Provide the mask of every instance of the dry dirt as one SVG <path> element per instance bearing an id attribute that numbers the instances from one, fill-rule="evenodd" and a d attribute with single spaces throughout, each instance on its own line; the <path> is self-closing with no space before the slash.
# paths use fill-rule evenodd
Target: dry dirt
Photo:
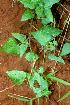
<path id="1" fill-rule="evenodd" d="M 25 53 L 24 55 L 22 59 L 21 59 L 19 55 L 11 54 L 7 54 L 3 52 L 0 52 L 0 105 L 29 105 L 29 103 L 23 102 L 13 98 L 14 97 L 8 97 L 8 94 L 10 94 L 13 96 L 22 96 L 31 98 L 36 96 L 35 95 L 31 89 L 30 90 L 29 85 L 26 85 L 26 81 L 21 85 L 19 86 L 14 84 L 8 76 L 7 77 L 6 71 L 12 70 L 16 70 L 25 71 L 30 73 L 31 71 L 31 63 L 27 61 L 26 61 L 25 57 Z M 22 33 L 28 36 L 30 31 L 30 24 L 31 21 L 29 20 L 25 22 L 21 22 L 21 19 L 22 15 L 26 9 L 24 7 L 20 2 L 13 2 L 16 0 L 0 0 L 0 48 L 7 40 L 9 38 L 14 37 L 10 34 L 13 33 Z M 68 86 L 58 83 L 54 81 L 52 81 L 53 84 L 49 86 L 49 91 L 50 89 L 52 91 L 52 95 L 51 93 L 48 100 L 46 104 L 46 98 L 41 96 L 39 105 L 70 105 L 70 96 L 69 96 L 65 99 L 60 102 L 57 102 L 60 97 L 61 97 L 69 91 L 70 91 L 70 86 Z M 57 71 L 57 72 L 55 75 L 55 76 L 64 80 L 68 82 L 70 82 L 70 54 L 64 56 L 65 64 L 57 63 L 56 67 L 55 65 L 56 61 L 52 61 L 47 58 L 47 55 L 46 55 L 44 67 L 45 69 L 45 74 L 52 72 L 52 70 Z M 57 21 L 56 27 L 63 29 L 64 23 L 64 22 L 69 15 L 69 12 L 65 10 L 65 8 L 61 6 L 60 7 L 58 11 L 59 11 L 59 21 Z M 38 53 L 40 49 L 39 48 L 41 47 L 39 43 L 34 40 L 31 40 L 31 46 L 33 50 L 33 52 L 38 54 Z M 63 31 L 62 36 L 66 35 L 64 37 L 70 40 L 70 25 L 67 23 Z M 42 51 L 39 55 L 39 59 L 36 63 L 35 65 L 39 67 L 42 65 L 43 56 L 43 52 Z M 64 42 L 62 37 L 60 37 L 58 49 L 60 48 L 60 44 L 63 42 L 63 45 L 66 41 L 67 42 L 69 41 L 65 39 Z M 37 25 L 34 24 L 34 21 L 33 24 L 34 26 L 39 29 L 42 25 L 40 21 L 37 21 Z M 70 11 L 70 2 L 62 4 Z M 38 105 L 37 100 L 37 99 L 33 101 L 33 105 Z M 35 30 L 32 26 L 32 30 L 31 31 L 35 31 Z M 29 48 L 28 50 L 25 52 L 28 52 Z M 67 24 L 68 25 L 68 29 L 67 26 Z M 58 36 L 57 39 L 58 41 Z M 66 30 L 67 27 L 67 31 Z"/>

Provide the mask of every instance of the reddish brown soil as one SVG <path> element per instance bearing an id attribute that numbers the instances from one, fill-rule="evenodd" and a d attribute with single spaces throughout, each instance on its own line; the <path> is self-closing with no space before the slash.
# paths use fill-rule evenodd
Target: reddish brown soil
<path id="1" fill-rule="evenodd" d="M 29 105 L 29 103 L 23 102 L 13 98 L 14 97 L 8 97 L 8 94 L 11 94 L 13 96 L 18 96 L 18 95 L 31 98 L 34 97 L 35 97 L 35 95 L 31 89 L 30 89 L 28 85 L 26 85 L 26 81 L 21 85 L 19 86 L 14 84 L 9 78 L 6 73 L 6 71 L 13 70 L 18 70 L 25 71 L 30 73 L 31 71 L 31 63 L 27 61 L 26 61 L 25 57 L 25 53 L 22 59 L 17 55 L 7 54 L 3 52 L 0 52 L 0 105 Z M 21 19 L 22 15 L 26 9 L 24 7 L 20 2 L 12 2 L 16 0 L 0 0 L 0 48 L 6 42 L 8 38 L 13 37 L 11 34 L 12 33 L 22 33 L 28 36 L 28 34 L 30 31 L 30 20 L 29 20 L 25 22 L 21 22 Z M 60 102 L 57 102 L 60 97 L 61 97 L 69 91 L 70 91 L 70 86 L 63 85 L 54 81 L 52 81 L 53 84 L 49 86 L 49 90 L 53 91 L 52 92 L 52 94 L 50 94 L 49 99 L 47 103 L 46 102 L 46 98 L 41 96 L 39 105 L 52 105 L 49 101 L 50 100 L 53 104 L 54 105 L 70 105 L 70 96 L 69 96 L 65 99 Z M 55 76 L 64 80 L 70 82 L 70 54 L 66 55 L 68 56 L 64 56 L 65 64 L 57 63 L 56 67 L 55 65 L 56 61 L 52 61 L 47 58 L 47 54 L 46 57 L 44 66 L 45 68 L 45 74 L 52 72 L 53 68 L 55 67 L 54 71 L 58 71 L 55 75 Z M 61 19 L 61 22 L 59 19 L 59 26 L 57 23 L 56 27 L 58 27 L 62 29 L 63 27 L 64 19 L 65 21 L 69 14 L 62 6 L 61 8 L 60 6 L 59 11 L 60 16 L 64 9 L 64 14 Z M 33 52 L 38 54 L 39 50 L 40 44 L 39 44 L 34 40 L 32 40 L 31 45 Z M 42 64 L 43 57 L 43 53 L 42 51 L 39 55 L 39 59 L 36 63 L 35 66 L 36 64 L 39 68 Z M 69 30 L 70 28 L 68 28 L 67 32 L 65 37 L 70 39 L 70 34 Z M 42 26 L 40 22 L 41 21 L 37 21 L 37 26 L 33 25 L 36 27 L 38 26 L 38 29 Z M 66 5 L 66 3 L 64 3 L 65 7 L 69 10 L 70 10 L 69 3 Z M 37 100 L 37 99 L 33 101 L 33 105 L 38 105 Z M 61 38 L 59 42 L 59 44 L 61 44 L 62 38 Z M 32 28 L 32 32 L 33 31 L 36 29 Z M 65 40 L 64 40 L 64 42 L 69 42 Z M 64 34 L 65 30 L 64 30 L 63 35 L 64 37 Z"/>

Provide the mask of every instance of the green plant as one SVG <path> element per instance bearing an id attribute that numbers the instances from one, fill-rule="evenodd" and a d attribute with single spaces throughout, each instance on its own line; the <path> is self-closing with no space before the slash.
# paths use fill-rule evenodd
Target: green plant
<path id="1" fill-rule="evenodd" d="M 64 22 L 64 24 L 69 23 L 68 19 L 67 18 Z"/>
<path id="2" fill-rule="evenodd" d="M 55 50 L 56 50 L 57 44 L 58 46 L 57 41 L 54 41 L 54 37 L 55 38 L 63 31 L 59 29 L 51 26 L 47 23 L 54 23 L 53 21 L 53 17 L 50 7 L 51 9 L 52 5 L 60 1 L 61 0 L 53 0 L 55 1 L 51 0 L 50 1 L 48 0 L 18 0 L 19 1 L 23 4 L 24 4 L 25 9 L 26 8 L 28 8 L 24 13 L 22 16 L 21 21 L 26 21 L 26 20 L 34 18 L 36 12 L 36 14 L 38 19 L 40 19 L 43 25 L 40 29 L 40 31 L 30 32 L 30 35 L 33 35 L 36 40 L 40 43 L 42 47 L 42 51 L 44 51 L 44 58 L 45 60 L 45 55 L 48 50 L 52 51 Z M 29 74 L 29 73 L 22 71 L 15 70 L 9 71 L 6 72 L 9 77 L 13 80 L 15 84 L 21 85 L 26 78 L 29 84 L 31 89 L 33 89 L 34 93 L 36 93 L 37 94 L 35 98 L 28 100 L 30 99 L 27 99 L 19 97 L 13 97 L 17 99 L 18 99 L 22 101 L 28 101 L 26 102 L 30 101 L 30 105 L 32 105 L 32 100 L 33 100 L 42 96 L 42 95 L 48 97 L 48 96 L 51 92 L 50 90 L 49 92 L 48 86 L 49 82 L 48 78 L 52 79 L 66 85 L 70 85 L 70 83 L 69 83 L 65 81 L 60 79 L 53 76 L 52 75 L 57 72 L 56 71 L 51 73 L 46 76 L 45 74 L 44 76 L 44 68 L 42 65 L 39 69 L 39 71 L 36 67 L 34 68 L 33 69 L 34 65 L 32 68 L 32 75 Z M 16 54 L 16 55 L 20 54 L 21 59 L 23 55 L 27 49 L 28 46 L 30 46 L 30 44 L 27 38 L 26 39 L 26 35 L 18 33 L 12 33 L 12 34 L 16 39 L 13 38 L 9 38 L 3 46 L 2 45 L 1 51 L 6 52 L 4 53 L 9 53 Z M 62 50 L 61 54 L 57 57 L 49 53 L 48 52 L 48 57 L 49 59 L 57 61 L 62 63 L 65 64 L 64 59 L 63 61 L 62 56 L 70 53 L 70 43 L 65 43 L 62 49 Z M 26 60 L 31 61 L 33 63 L 39 58 L 38 55 L 33 53 L 31 48 L 30 47 L 31 51 L 29 51 L 26 55 Z M 38 87 L 36 89 L 34 83 L 36 81 L 38 83 Z M 20 41 L 20 43 L 17 43 L 16 38 L 17 39 Z M 31 11 L 30 9 L 35 9 L 35 11 Z M 66 95 L 66 96 L 70 95 L 70 93 Z M 61 98 L 60 100 L 64 99 L 65 98 Z M 14 96 L 10 96 L 12 97 Z"/>

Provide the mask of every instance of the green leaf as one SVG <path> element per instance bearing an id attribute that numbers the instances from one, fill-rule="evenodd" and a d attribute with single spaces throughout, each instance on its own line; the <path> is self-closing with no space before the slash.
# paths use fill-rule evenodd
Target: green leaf
<path id="1" fill-rule="evenodd" d="M 25 58 L 27 59 L 25 60 L 32 61 L 38 60 L 38 55 L 33 53 L 32 51 L 31 51 L 27 53 Z"/>
<path id="2" fill-rule="evenodd" d="M 22 43 L 24 43 L 26 38 L 26 35 L 18 33 L 11 33 L 12 35 Z"/>
<path id="3" fill-rule="evenodd" d="M 43 73 L 44 71 L 44 67 L 42 65 L 39 69 L 41 70 L 38 70 L 38 73 Z"/>
<path id="4" fill-rule="evenodd" d="M 33 87 L 34 94 L 35 93 L 39 93 L 37 94 L 41 93 L 41 88 L 40 87 L 38 88 Z"/>
<path id="5" fill-rule="evenodd" d="M 65 64 L 64 59 L 63 61 L 62 57 L 57 57 L 49 53 L 48 52 L 48 57 L 49 59 L 57 61 L 62 63 Z"/>
<path id="6" fill-rule="evenodd" d="M 64 21 L 64 24 L 69 23 L 68 18 Z"/>
<path id="7" fill-rule="evenodd" d="M 61 0 L 43 0 L 43 1 L 45 5 L 45 9 L 47 7 L 51 8 L 53 4 L 54 4 L 60 1 Z"/>
<path id="8" fill-rule="evenodd" d="M 51 36 L 47 33 L 41 31 L 37 31 L 35 32 L 31 32 L 31 33 L 34 37 L 40 44 L 45 46 L 50 39 L 51 41 Z"/>
<path id="9" fill-rule="evenodd" d="M 20 57 L 22 58 L 23 55 L 27 49 L 28 45 L 29 44 L 21 44 L 20 47 Z"/>
<path id="10" fill-rule="evenodd" d="M 30 79 L 31 77 L 32 76 L 28 73 L 26 73 L 27 78 Z"/>
<path id="11" fill-rule="evenodd" d="M 23 5 L 24 3 L 30 3 L 31 1 L 32 0 L 28 0 L 29 1 L 27 2 L 27 0 L 18 0 L 16 1 L 20 1 Z"/>
<path id="12" fill-rule="evenodd" d="M 51 51 L 55 49 L 54 45 L 49 45 L 49 49 L 51 49 Z"/>
<path id="13" fill-rule="evenodd" d="M 42 91 L 41 87 L 37 88 L 33 87 L 34 94 L 35 93 L 37 93 L 36 98 L 38 98 L 42 96 L 43 94 L 42 95 Z"/>
<path id="14" fill-rule="evenodd" d="M 52 22 L 53 22 L 53 16 L 50 8 L 45 8 L 44 12 L 46 17 L 44 18 L 43 16 L 42 20 L 42 24 L 44 24 L 44 25 L 49 23 Z"/>
<path id="15" fill-rule="evenodd" d="M 37 6 L 35 10 L 38 18 L 39 20 L 41 16 L 42 17 L 43 17 L 44 9 L 45 8 Z"/>
<path id="16" fill-rule="evenodd" d="M 59 29 L 54 27 L 48 26 L 43 26 L 39 29 L 43 32 L 45 32 L 45 33 L 50 35 L 51 36 L 51 40 L 49 41 L 51 41 L 63 31 Z"/>
<path id="17" fill-rule="evenodd" d="M 57 41 L 53 41 L 53 45 L 54 43 L 57 47 L 58 44 Z"/>
<path id="18" fill-rule="evenodd" d="M 27 102 L 31 100 L 29 100 L 24 98 L 18 97 L 13 97 L 15 98 L 22 101 L 26 101 Z"/>
<path id="19" fill-rule="evenodd" d="M 53 72 L 51 73 L 46 76 L 44 75 L 45 78 L 49 78 L 54 74 L 58 71 Z"/>
<path id="20" fill-rule="evenodd" d="M 41 0 L 31 0 L 32 3 L 38 4 Z"/>
<path id="21" fill-rule="evenodd" d="M 13 80 L 15 84 L 21 85 L 25 78 L 26 77 L 26 73 L 23 71 L 11 70 L 13 71 L 8 71 L 6 72 L 9 77 Z"/>
<path id="22" fill-rule="evenodd" d="M 45 2 L 41 1 L 37 4 L 41 7 L 44 7 L 44 3 Z"/>
<path id="23" fill-rule="evenodd" d="M 51 22 L 50 21 L 48 18 L 44 17 L 42 19 L 42 24 L 45 25 Z"/>
<path id="24" fill-rule="evenodd" d="M 35 9 L 36 5 L 37 4 L 30 2 L 31 3 L 26 3 L 28 2 L 27 0 L 25 4 L 24 2 L 24 7 L 26 8 Z"/>
<path id="25" fill-rule="evenodd" d="M 62 51 L 60 55 L 61 56 L 66 55 L 70 53 L 70 43 L 65 43 L 62 49 Z"/>
<path id="26" fill-rule="evenodd" d="M 27 9 L 22 16 L 21 21 L 25 21 L 34 17 L 34 13 L 33 15 L 29 9 Z"/>
<path id="27" fill-rule="evenodd" d="M 38 74 L 34 69 L 32 69 L 34 73 L 35 78 L 34 76 L 35 80 L 37 80 L 42 89 L 47 89 L 48 91 L 48 85 L 47 81 L 43 79 L 43 77 Z"/>
<path id="28" fill-rule="evenodd" d="M 63 97 L 58 100 L 59 101 L 60 101 L 64 99 L 68 96 L 70 95 L 70 91 L 63 96 Z"/>
<path id="29" fill-rule="evenodd" d="M 2 45 L 1 51 L 5 52 L 6 53 L 10 53 L 18 55 L 20 52 L 19 44 L 17 42 L 14 38 L 9 38 L 3 46 Z"/>
<path id="30" fill-rule="evenodd" d="M 34 9 L 36 6 L 36 4 L 32 2 L 30 1 L 32 0 L 17 0 L 20 1 L 23 5 L 24 3 L 24 7 L 27 8 Z"/>
<path id="31" fill-rule="evenodd" d="M 35 76 L 34 75 L 30 77 L 29 82 L 30 88 L 32 89 L 34 85 Z"/>
<path id="32" fill-rule="evenodd" d="M 60 29 L 54 27 L 48 26 L 42 26 L 40 29 L 40 31 L 32 32 L 31 33 L 34 37 L 40 44 L 45 46 L 46 44 L 47 46 L 47 42 L 50 41 L 51 41 L 62 32 Z"/>
<path id="33" fill-rule="evenodd" d="M 67 82 L 61 79 L 51 76 L 49 78 L 61 83 L 66 85 L 70 85 L 70 83 Z"/>
<path id="34" fill-rule="evenodd" d="M 43 94 L 44 90 L 47 91 L 48 91 L 48 82 L 47 81 L 43 79 L 43 77 L 38 74 L 34 69 L 32 69 L 34 73 L 34 75 L 33 76 L 29 76 L 29 73 L 27 77 L 29 78 L 29 84 L 31 89 L 33 89 L 34 93 L 37 93 L 36 98 L 41 97 Z M 34 81 L 37 81 L 38 83 L 37 82 L 38 88 L 35 88 L 34 85 Z M 51 93 L 46 93 L 49 94 Z M 36 82 L 35 83 L 36 86 Z M 41 67 L 41 69 L 42 69 L 42 68 Z M 38 86 L 38 84 L 39 84 L 39 85 Z M 44 92 L 44 94 L 45 94 L 45 93 Z"/>
<path id="35" fill-rule="evenodd" d="M 53 92 L 45 90 L 43 92 L 43 96 L 47 96 Z"/>

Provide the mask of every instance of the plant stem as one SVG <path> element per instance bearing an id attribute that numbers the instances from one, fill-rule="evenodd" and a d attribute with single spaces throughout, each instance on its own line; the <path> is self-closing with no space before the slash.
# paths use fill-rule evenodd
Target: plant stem
<path id="1" fill-rule="evenodd" d="M 15 86 L 16 84 L 12 86 L 4 89 L 5 90 L 0 91 L 1 92 L 2 92 L 11 88 Z"/>
<path id="2" fill-rule="evenodd" d="M 70 13 L 70 11 L 61 4 L 60 4 L 64 9 Z"/>
<path id="3" fill-rule="evenodd" d="M 52 105 L 54 105 L 48 97 L 46 96 L 49 101 L 51 104 Z"/>

